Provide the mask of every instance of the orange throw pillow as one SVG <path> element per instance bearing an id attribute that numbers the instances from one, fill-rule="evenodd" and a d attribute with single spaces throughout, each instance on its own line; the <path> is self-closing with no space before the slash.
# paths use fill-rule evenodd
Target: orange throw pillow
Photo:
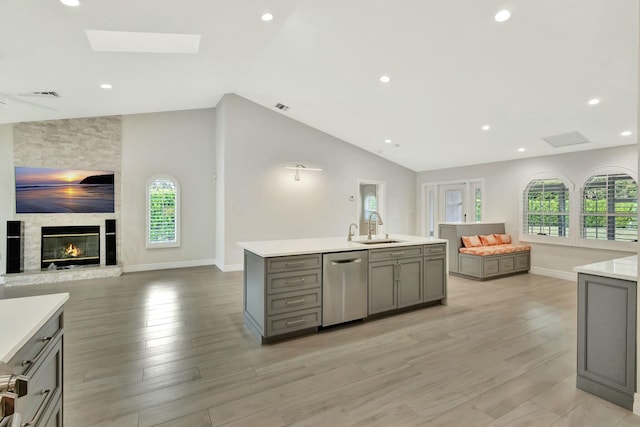
<path id="1" fill-rule="evenodd" d="M 512 242 L 512 240 L 510 234 L 493 234 L 493 235 L 498 242 L 498 244 L 511 244 Z"/>
<path id="2" fill-rule="evenodd" d="M 490 246 L 498 244 L 498 242 L 496 238 L 495 238 L 493 234 L 489 234 L 491 235 L 480 235 L 479 238 L 482 243 L 483 246 Z"/>
<path id="3" fill-rule="evenodd" d="M 462 236 L 461 238 L 464 245 L 464 246 L 468 248 L 473 247 L 478 247 L 482 246 L 482 243 L 477 235 L 472 235 L 474 236 Z"/>

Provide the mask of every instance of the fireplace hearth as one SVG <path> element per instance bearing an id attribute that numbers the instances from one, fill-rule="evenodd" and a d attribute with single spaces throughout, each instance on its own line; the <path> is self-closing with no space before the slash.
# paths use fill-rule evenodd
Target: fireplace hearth
<path id="1" fill-rule="evenodd" d="M 100 264 L 100 226 L 57 226 L 55 227 L 42 227 L 41 238 L 41 269 L 55 268 L 57 269 L 64 268 L 69 268 L 82 265 Z"/>

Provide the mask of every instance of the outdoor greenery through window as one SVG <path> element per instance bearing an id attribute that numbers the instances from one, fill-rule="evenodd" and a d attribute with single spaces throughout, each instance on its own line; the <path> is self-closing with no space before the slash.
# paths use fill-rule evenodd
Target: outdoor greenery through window
<path id="1" fill-rule="evenodd" d="M 474 195 L 475 218 L 475 222 L 480 222 L 482 219 L 482 205 L 481 188 L 475 188 Z"/>
<path id="2" fill-rule="evenodd" d="M 592 175 L 586 182 L 582 194 L 582 237 L 588 239 L 624 241 L 637 241 L 638 235 L 637 212 L 638 185 L 629 175 L 623 174 Z"/>
<path id="3" fill-rule="evenodd" d="M 564 182 L 559 179 L 536 179 L 531 181 L 525 190 L 524 195 L 523 211 L 524 233 L 532 235 L 541 235 L 561 237 L 567 237 L 569 234 L 569 202 L 570 196 L 569 191 Z"/>
<path id="4" fill-rule="evenodd" d="M 149 215 L 148 231 L 150 244 L 166 244 L 177 243 L 178 234 L 177 223 L 177 209 L 178 191 L 176 182 L 168 178 L 155 178 L 148 187 Z"/>

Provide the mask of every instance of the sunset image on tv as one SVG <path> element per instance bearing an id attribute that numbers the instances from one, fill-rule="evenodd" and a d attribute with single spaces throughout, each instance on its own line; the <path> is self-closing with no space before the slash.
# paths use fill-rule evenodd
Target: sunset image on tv
<path id="1" fill-rule="evenodd" d="M 114 172 L 108 171 L 15 167 L 16 193 L 16 213 L 114 213 Z"/>

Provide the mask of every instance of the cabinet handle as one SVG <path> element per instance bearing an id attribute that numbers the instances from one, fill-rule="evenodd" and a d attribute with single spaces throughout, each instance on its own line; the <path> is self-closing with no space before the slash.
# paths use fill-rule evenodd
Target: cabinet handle
<path id="1" fill-rule="evenodd" d="M 289 326 L 292 325 L 298 324 L 306 322 L 307 321 L 303 318 L 298 320 L 285 322 L 285 325 Z"/>
<path id="2" fill-rule="evenodd" d="M 303 279 L 289 280 L 291 281 L 285 281 L 285 285 L 291 285 L 303 283 L 305 282 L 305 278 L 301 278 Z"/>
<path id="3" fill-rule="evenodd" d="M 391 252 L 391 256 L 398 256 L 403 255 L 406 253 L 403 251 L 399 252 Z"/>
<path id="4" fill-rule="evenodd" d="M 305 302 L 305 300 L 303 297 L 302 299 L 290 301 L 286 301 L 285 304 L 287 305 L 300 304 Z"/>
<path id="5" fill-rule="evenodd" d="M 22 424 L 21 427 L 25 427 L 34 426 L 38 424 L 43 414 L 48 402 L 48 396 L 51 390 L 41 390 L 40 394 L 45 396 L 39 407 L 31 420 L 27 422 Z"/>
<path id="6" fill-rule="evenodd" d="M 23 367 L 28 365 L 32 365 L 36 363 L 43 354 L 48 350 L 49 346 L 48 344 L 43 347 L 33 359 L 22 360 L 21 364 Z M 47 342 L 51 341 L 56 338 L 61 334 L 62 334 L 62 329 L 59 329 L 53 337 L 45 336 L 39 340 L 43 342 Z"/>
<path id="7" fill-rule="evenodd" d="M 305 261 L 297 261 L 295 262 L 285 262 L 285 267 L 294 266 L 303 266 L 305 263 Z"/>

